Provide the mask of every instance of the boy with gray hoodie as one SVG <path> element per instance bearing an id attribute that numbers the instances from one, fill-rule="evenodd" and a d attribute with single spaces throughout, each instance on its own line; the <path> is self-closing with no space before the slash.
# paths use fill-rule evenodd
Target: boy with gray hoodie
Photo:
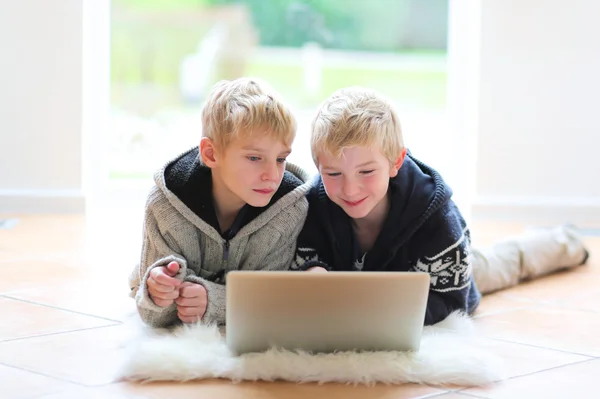
<path id="1" fill-rule="evenodd" d="M 139 314 L 144 322 L 153 327 L 166 327 L 182 322 L 225 323 L 225 276 L 229 270 L 287 270 L 294 257 L 296 241 L 308 210 L 306 195 L 309 187 L 308 176 L 301 168 L 286 162 L 296 131 L 296 122 L 290 110 L 266 84 L 246 77 L 231 81 L 222 81 L 215 85 L 202 111 L 202 138 L 200 144 L 167 163 L 155 176 L 155 186 L 151 189 L 146 203 L 141 260 L 130 277 L 131 296 L 135 297 Z"/>

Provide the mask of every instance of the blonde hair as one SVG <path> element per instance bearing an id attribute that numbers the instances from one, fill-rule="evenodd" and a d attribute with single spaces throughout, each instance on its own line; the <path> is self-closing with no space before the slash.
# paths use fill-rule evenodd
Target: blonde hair
<path id="1" fill-rule="evenodd" d="M 279 139 L 287 145 L 291 146 L 296 134 L 296 120 L 287 106 L 279 99 L 279 95 L 266 83 L 254 78 L 241 78 L 230 81 L 224 80 L 215 84 L 202 111 L 202 136 L 209 138 L 215 142 L 217 146 L 224 149 L 234 140 L 243 135 L 247 135 L 257 128 L 265 129 L 266 133 L 272 137 Z"/>
<path id="2" fill-rule="evenodd" d="M 337 90 L 321 105 L 311 126 L 311 150 L 314 163 L 318 166 L 318 155 L 324 152 L 329 153 L 335 157 L 340 157 L 345 148 L 359 146 L 378 148 L 391 163 L 395 161 L 404 147 L 402 134 L 398 116 L 390 101 L 382 95 L 372 90 L 359 87 L 351 87 Z"/>

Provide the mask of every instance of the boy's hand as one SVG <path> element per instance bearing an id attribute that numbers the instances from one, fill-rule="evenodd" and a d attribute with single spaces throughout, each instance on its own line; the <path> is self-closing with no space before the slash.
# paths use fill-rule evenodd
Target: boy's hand
<path id="1" fill-rule="evenodd" d="M 308 269 L 305 271 L 312 272 L 328 272 L 327 269 L 324 268 L 319 266 L 315 266 Z"/>
<path id="2" fill-rule="evenodd" d="M 151 270 L 147 284 L 150 297 L 155 304 L 160 307 L 169 307 L 179 296 L 179 288 L 182 282 L 174 278 L 180 268 L 179 264 L 176 262 L 171 262 L 165 267 L 157 267 Z"/>
<path id="3" fill-rule="evenodd" d="M 185 323 L 193 323 L 201 320 L 207 308 L 207 293 L 205 288 L 200 284 L 189 282 L 183 282 L 179 289 L 179 297 L 175 301 L 177 304 L 177 314 L 180 320 Z"/>

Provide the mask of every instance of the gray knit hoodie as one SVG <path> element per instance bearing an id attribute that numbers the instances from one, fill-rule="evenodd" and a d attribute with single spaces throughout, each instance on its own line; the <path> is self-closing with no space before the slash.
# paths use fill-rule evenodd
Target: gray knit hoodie
<path id="1" fill-rule="evenodd" d="M 155 185 L 151 190 L 146 203 L 141 261 L 130 276 L 131 297 L 135 297 L 139 314 L 144 322 L 154 327 L 167 327 L 179 322 L 175 303 L 164 309 L 154 304 L 148 295 L 147 279 L 151 270 L 156 267 L 165 266 L 172 261 L 178 262 L 181 268 L 176 276 L 179 280 L 203 284 L 208 294 L 207 309 L 202 321 L 208 323 L 225 324 L 225 284 L 226 273 L 231 270 L 287 270 L 294 256 L 296 241 L 306 217 L 308 205 L 305 195 L 310 186 L 309 175 L 297 166 L 287 162 L 283 180 L 268 206 L 261 208 L 246 206 L 240 229 L 231 237 L 224 237 L 220 234 L 212 206 L 212 181 L 210 169 L 200 162 L 198 147 L 195 147 L 171 161 L 155 174 Z"/>

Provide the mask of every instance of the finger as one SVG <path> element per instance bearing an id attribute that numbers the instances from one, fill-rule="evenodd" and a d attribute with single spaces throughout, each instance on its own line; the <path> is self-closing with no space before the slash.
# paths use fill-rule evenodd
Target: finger
<path id="1" fill-rule="evenodd" d="M 150 275 L 157 283 L 171 286 L 178 287 L 182 283 L 177 279 L 172 277 L 166 274 L 164 267 L 157 267 L 151 271 Z"/>
<path id="2" fill-rule="evenodd" d="M 200 307 L 206 307 L 207 302 L 201 298 L 199 297 L 190 298 L 186 298 L 179 296 L 175 301 L 179 306 L 190 307 L 195 307 L 193 306 Z"/>
<path id="3" fill-rule="evenodd" d="M 182 288 L 180 288 L 180 296 L 186 298 L 202 297 L 206 297 L 206 290 L 202 285 L 198 284 L 192 284 L 190 285 L 186 285 Z"/>
<path id="4" fill-rule="evenodd" d="M 156 298 L 151 297 L 151 298 L 156 305 L 160 307 L 167 307 L 173 304 L 173 300 L 167 300 Z"/>
<path id="5" fill-rule="evenodd" d="M 204 313 L 204 309 L 198 306 L 177 306 L 178 313 L 184 316 L 199 316 Z"/>
<path id="6" fill-rule="evenodd" d="M 151 277 L 148 280 L 148 287 L 153 289 L 154 291 L 167 293 L 168 292 L 177 291 L 177 288 L 171 285 L 166 285 L 158 283 L 158 282 Z"/>
<path id="7" fill-rule="evenodd" d="M 165 293 L 165 292 L 156 291 L 152 289 L 149 286 L 149 294 L 153 297 L 161 299 L 172 300 L 179 298 L 179 292 L 178 290 L 174 290 L 170 292 Z"/>
<path id="8" fill-rule="evenodd" d="M 196 284 L 189 281 L 185 281 L 181 283 L 179 287 L 179 290 L 183 289 L 184 287 L 191 286 L 195 285 Z"/>
<path id="9" fill-rule="evenodd" d="M 169 276 L 173 277 L 179 272 L 180 268 L 179 264 L 177 262 L 173 261 L 169 263 L 166 268 L 166 272 Z"/>

